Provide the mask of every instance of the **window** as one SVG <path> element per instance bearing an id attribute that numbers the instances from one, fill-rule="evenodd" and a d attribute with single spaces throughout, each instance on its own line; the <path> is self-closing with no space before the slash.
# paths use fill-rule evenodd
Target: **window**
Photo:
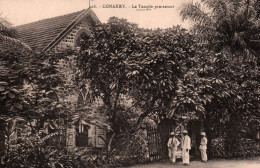
<path id="1" fill-rule="evenodd" d="M 84 32 L 82 32 L 77 38 L 75 44 L 76 47 L 80 47 L 81 46 L 83 41 L 88 38 L 88 35 Z"/>
<path id="2" fill-rule="evenodd" d="M 90 32 L 86 29 L 80 29 L 77 33 L 75 37 L 74 44 L 75 49 L 77 49 L 81 47 L 84 41 L 85 40 L 89 38 L 90 34 Z"/>

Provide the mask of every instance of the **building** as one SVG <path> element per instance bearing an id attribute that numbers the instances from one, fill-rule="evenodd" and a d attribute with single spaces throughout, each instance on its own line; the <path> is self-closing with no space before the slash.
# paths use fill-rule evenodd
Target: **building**
<path id="1" fill-rule="evenodd" d="M 51 50 L 56 52 L 67 49 L 76 50 L 79 44 L 79 41 L 82 37 L 90 35 L 95 25 L 100 24 L 99 20 L 93 11 L 89 8 L 84 10 L 64 15 L 46 19 L 18 26 L 15 28 L 18 32 L 18 39 L 24 43 L 30 46 L 31 49 L 37 52 L 44 51 L 49 51 Z M 89 124 L 83 120 L 79 119 L 71 128 L 67 129 L 67 146 L 70 147 L 76 147 L 74 146 L 83 147 L 89 146 L 96 147 L 105 147 L 105 142 L 101 139 L 106 139 L 106 135 L 104 130 L 94 125 Z M 86 90 L 81 90 L 73 91 L 65 96 L 62 97 L 58 95 L 60 101 L 64 101 L 76 106 L 86 105 L 89 101 L 89 89 Z M 75 61 L 73 55 L 68 61 L 62 60 L 61 59 L 59 69 L 60 67 L 60 72 L 64 73 L 64 76 L 68 85 L 72 82 L 75 77 Z M 91 103 L 102 104 L 99 100 Z M 53 128 L 53 126 L 49 125 L 47 126 Z M 100 138 L 101 135 L 104 138 Z"/>
<path id="2" fill-rule="evenodd" d="M 18 26 L 16 28 L 19 34 L 19 39 L 23 42 L 29 45 L 33 50 L 42 51 L 54 50 L 71 49 L 75 49 L 77 43 L 77 39 L 84 34 L 90 35 L 92 29 L 95 25 L 101 23 L 93 11 L 90 8 L 88 9 L 60 16 L 42 20 L 27 24 Z"/>

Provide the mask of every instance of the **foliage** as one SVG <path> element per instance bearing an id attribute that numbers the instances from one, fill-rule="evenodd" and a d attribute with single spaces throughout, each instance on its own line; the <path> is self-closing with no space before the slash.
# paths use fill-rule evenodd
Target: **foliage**
<path id="1" fill-rule="evenodd" d="M 63 80 L 61 79 L 56 67 L 57 61 L 54 59 L 59 59 L 61 56 L 65 57 L 65 53 L 49 54 L 43 53 L 39 54 L 35 54 L 27 51 L 15 50 L 15 48 L 9 48 L 11 49 L 1 51 L 1 65 L 3 70 L 1 74 L 1 106 L 1 117 L 8 118 L 22 117 L 30 121 L 33 119 L 37 119 L 38 129 L 42 128 L 45 121 L 49 119 L 56 119 L 59 117 L 64 117 L 67 115 L 67 111 L 65 109 L 66 106 L 59 101 L 57 94 L 62 88 L 63 84 Z"/>
<path id="2" fill-rule="evenodd" d="M 192 35 L 179 27 L 175 27 L 164 30 L 149 30 L 141 29 L 123 20 L 112 18 L 107 25 L 98 26 L 93 36 L 86 40 L 83 46 L 83 53 L 80 57 L 80 66 L 84 73 L 82 77 L 89 80 L 91 88 L 96 96 L 101 96 L 109 110 L 108 114 L 114 126 L 112 127 L 113 131 L 116 125 L 119 131 L 122 126 L 114 123 L 122 116 L 127 116 L 127 114 L 117 100 L 120 95 L 126 95 L 130 97 L 132 104 L 140 109 L 138 124 L 137 130 L 146 116 L 152 117 L 157 124 L 164 118 L 169 117 L 175 118 L 182 115 L 186 115 L 190 118 L 194 118 L 198 117 L 202 120 L 210 139 L 225 134 L 229 137 L 225 143 L 230 144 L 245 136 L 240 133 L 247 129 L 245 125 L 252 121 L 259 121 L 259 104 L 256 102 L 259 101 L 259 74 L 258 59 L 254 54 L 252 49 L 256 49 L 247 39 L 238 37 L 241 41 L 239 42 L 230 42 L 231 39 L 222 38 L 220 33 L 227 34 L 226 32 L 217 32 L 220 28 L 212 30 L 208 29 L 209 34 L 200 32 L 205 29 L 201 29 L 196 25 L 212 23 L 211 27 L 216 28 L 214 24 L 223 23 L 230 24 L 234 27 L 230 33 L 236 33 L 239 23 L 227 23 L 234 14 L 238 20 L 246 24 L 244 31 L 251 32 L 257 31 L 257 25 L 251 25 L 252 19 L 257 19 L 253 13 L 247 18 L 243 18 L 241 14 L 230 13 L 226 19 L 212 9 L 213 14 L 209 16 L 204 15 L 200 12 L 193 11 L 190 4 L 183 7 L 182 14 L 184 18 L 191 18 L 195 20 L 204 20 L 195 25 L 196 34 Z M 235 9 L 239 9 L 244 10 L 245 4 L 228 1 L 222 7 L 229 5 Z M 201 45 L 200 34 L 206 35 L 208 42 Z M 224 41 L 214 41 L 216 35 Z M 247 41 L 247 46 L 241 44 Z M 250 38 L 258 37 L 253 34 Z M 209 33 L 216 33 L 215 36 Z M 243 50 L 236 50 L 240 47 Z M 233 132 L 236 136 L 232 137 Z M 221 4 L 222 0 L 217 2 Z M 198 8 L 200 4 L 196 4 Z M 218 46 L 214 46 L 215 42 Z M 118 104 L 118 106 L 112 106 Z"/>
<path id="3" fill-rule="evenodd" d="M 224 138 L 217 138 L 212 140 L 212 144 L 211 152 L 214 158 L 221 158 L 240 157 L 250 157 L 259 155 L 259 150 L 257 150 L 256 144 L 254 140 L 245 138 L 241 139 L 239 143 L 237 148 L 235 149 L 229 148 L 231 149 L 227 150 L 225 148 L 225 142 Z"/>
<path id="4" fill-rule="evenodd" d="M 258 48 L 259 44 L 259 31 L 260 29 L 258 13 L 259 11 L 259 2 L 256 0 L 240 0 L 236 1 L 230 0 L 220 0 L 216 1 L 208 0 L 203 0 L 202 3 L 187 2 L 182 6 L 180 14 L 184 20 L 188 19 L 194 22 L 193 30 L 197 35 L 198 39 L 203 43 L 208 44 L 213 49 L 218 52 L 223 50 L 229 50 L 233 52 L 245 52 L 254 53 L 254 50 Z"/>
<path id="5" fill-rule="evenodd" d="M 6 165 L 10 167 L 97 167 L 116 166 L 138 162 L 143 163 L 147 158 L 147 142 L 143 133 L 139 128 L 147 115 L 158 124 L 166 118 L 177 118 L 185 114 L 190 119 L 198 117 L 203 121 L 209 140 L 209 146 L 215 157 L 232 157 L 249 156 L 251 150 L 256 154 L 252 144 L 253 135 L 247 134 L 260 123 L 259 108 L 260 87 L 259 80 L 259 57 L 255 54 L 259 48 L 259 1 L 244 1 L 220 0 L 216 1 L 204 0 L 202 2 L 207 8 L 207 12 L 203 11 L 199 3 L 186 3 L 181 10 L 182 19 L 190 19 L 194 21 L 194 35 L 178 26 L 163 30 L 159 29 L 153 30 L 141 29 L 135 24 L 114 17 L 110 18 L 107 24 L 97 25 L 90 36 L 80 40 L 81 46 L 79 54 L 69 51 L 58 53 L 34 53 L 22 43 L 16 40 L 15 31 L 8 27 L 5 21 L 0 20 L 0 48 L 3 41 L 11 44 L 8 49 L 0 49 L 0 118 L 4 126 L 1 131 L 6 137 Z M 104 128 L 111 132 L 107 141 L 108 151 L 93 158 L 89 151 L 76 151 L 72 153 L 57 146 L 53 148 L 49 146 L 55 133 L 45 135 L 42 130 L 50 120 L 57 122 L 60 129 L 65 129 L 69 125 L 81 120 L 93 125 Z M 65 101 L 70 99 L 69 95 L 75 94 L 81 89 L 85 89 L 89 87 L 90 102 L 74 107 L 76 99 L 68 103 Z M 61 68 L 59 64 L 60 60 L 73 61 L 68 64 L 74 64 L 75 55 L 77 55 L 77 64 L 67 68 Z M 14 132 L 29 128 L 29 134 L 12 139 Z M 72 77 L 66 78 L 67 71 L 77 76 L 76 80 Z M 101 99 L 102 103 L 98 105 L 93 102 Z M 120 154 L 126 157 L 116 157 Z M 69 80 L 76 81 L 68 84 Z"/>
<path id="6" fill-rule="evenodd" d="M 136 25 L 130 23 L 123 19 L 111 18 L 110 19 L 107 24 L 99 25 L 95 27 L 92 35 L 88 38 L 82 41 L 81 53 L 78 60 L 80 70 L 81 70 L 80 80 L 89 82 L 90 89 L 94 98 L 101 98 L 102 102 L 103 102 L 105 107 L 103 111 L 108 117 L 108 122 L 110 123 L 112 132 L 111 138 L 108 143 L 109 150 L 113 138 L 116 134 L 120 133 L 121 129 L 120 121 L 118 113 L 123 109 L 121 105 L 122 101 L 120 101 L 121 97 L 125 95 L 127 91 L 127 78 L 128 68 L 126 64 L 129 56 L 131 54 L 134 43 L 133 35 Z"/>
<path id="7" fill-rule="evenodd" d="M 176 96 L 177 84 L 178 79 L 182 78 L 185 73 L 190 67 L 189 63 L 187 62 L 189 58 L 193 57 L 196 53 L 193 38 L 186 30 L 179 27 L 174 27 L 164 30 L 159 29 L 153 30 L 140 30 L 136 37 L 137 48 L 131 56 L 131 59 L 129 63 L 131 70 L 128 74 L 130 78 L 131 95 L 138 106 L 143 110 L 143 114 L 139 117 L 139 126 L 144 117 L 151 115 L 155 116 L 154 120 L 158 123 L 169 114 L 172 99 Z"/>
<path id="8" fill-rule="evenodd" d="M 50 158 L 51 158 L 53 154 L 57 154 L 55 150 L 52 151 L 51 147 L 47 147 L 45 143 L 45 139 L 54 135 L 55 134 L 48 135 L 48 137 L 47 138 L 43 138 L 38 135 L 40 134 L 32 134 L 31 136 L 25 137 L 26 136 L 17 139 L 18 143 L 13 140 L 15 142 L 7 142 L 8 147 L 9 147 L 5 156 L 5 161 L 6 159 L 5 166 L 8 167 L 49 167 L 48 163 L 49 164 L 51 163 Z"/>
<path id="9" fill-rule="evenodd" d="M 45 159 L 50 159 L 43 157 L 41 161 L 41 155 L 47 155 L 52 152 L 48 150 L 48 146 L 41 144 L 42 136 L 37 135 L 51 119 L 58 124 L 60 129 L 65 128 L 65 124 L 68 120 L 67 119 L 71 114 L 71 107 L 59 100 L 58 94 L 62 89 L 63 91 L 64 79 L 57 68 L 59 59 L 66 59 L 67 56 L 73 54 L 69 50 L 61 53 L 34 53 L 29 50 L 21 49 L 21 46 L 17 45 L 18 46 L 9 46 L 9 48 L 1 48 L 0 53 L 0 65 L 1 69 L 0 76 L 0 96 L 1 94 L 0 105 L 1 134 L 3 142 L 8 141 L 5 145 L 4 149 L 8 154 L 5 155 L 8 164 L 39 164 L 44 163 L 43 166 L 49 163 Z M 11 147 L 10 135 L 16 134 L 25 128 L 30 128 L 30 137 L 15 135 L 21 138 L 14 140 L 12 145 L 21 147 L 13 150 Z M 37 155 L 29 161 L 28 158 L 22 158 L 19 154 L 20 150 L 25 153 L 21 154 L 25 157 L 29 155 Z M 18 129 L 18 122 L 23 121 L 20 125 L 23 126 Z M 31 146 L 38 143 L 39 146 Z M 9 150 L 14 151 L 14 153 L 10 153 Z"/>
<path id="10" fill-rule="evenodd" d="M 65 136 L 58 132 L 52 133 L 47 135 L 42 131 L 36 133 L 30 134 L 30 132 L 26 135 L 21 136 L 16 139 L 10 139 L 6 142 L 7 148 L 6 152 L 3 166 L 8 167 L 24 167 L 55 168 L 62 167 L 66 168 L 79 167 L 84 167 L 84 162 L 78 159 L 78 155 L 72 154 L 67 151 L 61 146 L 56 143 L 51 146 L 50 141 L 51 140 L 59 141 L 61 137 L 59 136 Z"/>
<path id="11" fill-rule="evenodd" d="M 103 106 L 97 107 L 95 103 L 93 103 L 93 104 L 87 107 L 83 107 L 77 108 L 76 109 L 73 113 L 71 117 L 71 120 L 68 120 L 72 123 L 75 123 L 81 120 L 83 120 L 87 123 L 104 129 L 108 131 L 112 128 L 106 120 L 106 116 L 104 115 L 102 115 L 102 111 L 103 111 L 105 107 Z"/>
<path id="12" fill-rule="evenodd" d="M 1 97 L 0 102 L 0 118 L 2 123 L 1 132 L 1 136 L 6 137 L 2 140 L 7 142 L 5 145 L 5 153 L 6 165 L 9 167 L 19 167 L 23 165 L 27 166 L 40 165 L 44 167 L 48 166 L 47 164 L 51 163 L 49 154 L 53 153 L 51 152 L 43 139 L 43 135 L 39 135 L 45 124 L 52 120 L 58 121 L 59 127 L 64 128 L 65 121 L 69 114 L 68 111 L 69 108 L 58 99 L 57 92 L 62 88 L 63 80 L 57 70 L 57 60 L 63 58 L 72 53 L 33 53 L 28 50 L 21 50 L 20 46 L 1 49 L 0 66 L 1 64 L 0 93 Z M 25 129 L 29 129 L 29 135 L 25 134 L 20 135 Z M 52 137 L 52 133 L 45 138 L 49 137 Z"/>
<path id="13" fill-rule="evenodd" d="M 144 132 L 140 130 L 139 131 L 132 134 L 126 133 L 120 138 L 116 138 L 118 146 L 113 145 L 113 150 L 109 151 L 108 151 L 94 155 L 89 153 L 87 154 L 81 154 L 80 156 L 81 160 L 89 167 L 113 167 L 128 166 L 139 163 L 144 163 L 148 161 L 149 161 L 148 154 L 148 150 L 146 136 Z"/>
<path id="14" fill-rule="evenodd" d="M 138 131 L 131 134 L 125 134 L 123 138 L 123 141 L 122 146 L 126 147 L 125 148 L 121 150 L 120 155 L 123 156 L 121 163 L 122 164 L 125 166 L 131 165 L 139 163 L 144 163 L 148 161 L 149 160 L 148 155 L 149 155 L 148 151 L 147 136 L 145 131 L 143 130 L 138 130 Z M 124 157 L 125 155 L 125 159 Z"/>
<path id="15" fill-rule="evenodd" d="M 159 123 L 161 117 L 165 117 L 169 110 L 171 100 L 177 87 L 177 79 L 181 77 L 190 66 L 186 61 L 188 57 L 192 57 L 195 53 L 195 47 L 192 36 L 183 29 L 176 27 L 164 30 L 159 29 L 155 30 L 149 30 L 141 29 L 125 20 L 115 18 L 111 18 L 108 24 L 97 26 L 92 36 L 84 41 L 82 47 L 82 53 L 79 60 L 83 79 L 88 79 L 93 93 L 96 97 L 101 97 L 108 109 L 108 114 L 114 126 L 112 128 L 116 133 L 120 126 L 116 118 L 120 115 L 116 115 L 120 110 L 118 98 L 124 94 L 130 96 L 135 106 L 141 108 L 143 112 L 140 117 L 138 122 L 140 126 L 142 120 L 149 114 L 155 113 L 158 117 L 157 119 Z"/>
<path id="16" fill-rule="evenodd" d="M 66 56 L 73 54 L 69 51 L 61 53 L 42 53 L 38 54 L 19 50 L 11 49 L 1 51 L 1 62 L 2 68 L 1 75 L 1 83 L 3 87 L 1 87 L 1 112 L 0 116 L 4 126 L 0 129 L 7 129 L 2 132 L 6 142 L 5 147 L 5 165 L 8 167 L 63 167 L 85 167 L 83 161 L 77 159 L 78 156 L 70 153 L 63 148 L 66 145 L 56 141 L 61 138 L 56 136 L 57 133 L 47 133 L 47 134 L 42 131 L 50 121 L 54 122 L 58 125 L 58 129 L 65 129 L 68 122 L 71 122 L 70 117 L 75 111 L 71 105 L 59 99 L 64 90 L 63 87 L 66 81 L 59 69 L 58 64 L 60 59 L 67 59 Z M 69 89 L 70 89 L 76 86 L 70 85 Z M 29 131 L 26 133 L 21 133 L 25 130 Z M 16 92 L 10 92 L 15 89 Z M 52 144 L 55 146 L 50 146 Z"/>
<path id="17" fill-rule="evenodd" d="M 44 136 L 48 137 L 53 134 L 39 135 L 43 128 L 51 122 L 55 122 L 58 126 L 58 129 L 65 129 L 69 124 L 73 124 L 73 120 L 71 120 L 71 116 L 86 109 L 75 109 L 73 105 L 62 100 L 67 96 L 79 88 L 76 82 L 68 84 L 66 76 L 66 70 L 61 69 L 60 63 L 65 61 L 71 61 L 71 55 L 76 53 L 69 51 L 42 53 L 35 53 L 29 50 L 24 50 L 19 44 L 15 45 L 10 45 L 8 49 L 1 48 L 0 52 L 0 64 L 1 68 L 0 79 L 0 93 L 1 97 L 0 102 L 0 109 L 1 129 L 1 134 L 4 138 L 3 141 L 7 141 L 4 148 L 6 163 L 10 167 L 21 166 L 46 167 L 50 167 L 57 163 L 60 165 L 65 164 L 69 167 L 80 167 L 81 161 L 76 161 L 74 156 L 70 154 L 67 155 L 67 151 L 62 150 L 56 146 L 54 152 L 49 147 L 53 138 L 48 138 L 45 143 L 41 141 Z M 91 115 L 84 114 L 86 121 L 91 124 L 98 125 L 103 127 L 108 125 L 99 120 L 101 117 L 95 114 L 95 110 Z M 25 127 L 28 128 L 29 135 L 15 135 Z M 12 142 L 10 139 L 10 135 L 20 137 Z M 16 121 L 22 121 L 20 129 Z M 11 127 L 8 131 L 5 129 Z M 20 156 L 21 151 L 24 153 Z M 29 155 L 33 157 L 28 158 Z"/>
<path id="18" fill-rule="evenodd" d="M 4 18 L 0 17 L 0 47 L 6 48 L 7 47 L 19 47 L 20 49 L 24 49 L 30 51 L 31 51 L 31 48 L 26 44 L 18 40 L 17 39 L 17 33 L 15 29 L 11 27 L 11 24 Z"/>
<path id="19" fill-rule="evenodd" d="M 195 22 L 193 28 L 199 44 L 201 44 L 200 50 L 202 54 L 198 55 L 192 61 L 194 66 L 189 70 L 187 78 L 180 87 L 182 92 L 184 87 L 190 86 L 190 95 L 188 97 L 195 102 L 194 97 L 198 100 L 197 101 L 204 113 L 200 118 L 204 120 L 204 126 L 209 137 L 209 146 L 211 143 L 211 138 L 215 139 L 220 136 L 225 138 L 224 147 L 227 152 L 231 147 L 234 151 L 239 150 L 240 139 L 249 137 L 243 132 L 254 132 L 247 124 L 251 122 L 259 122 L 259 93 L 259 59 L 257 54 L 259 38 L 259 19 L 257 16 L 257 1 L 224 1 L 220 0 L 215 2 L 206 0 L 201 3 L 186 3 L 181 10 L 182 19 L 190 19 Z M 237 156 L 235 152 L 230 155 Z M 203 11 L 203 5 L 207 8 Z M 187 84 L 183 85 L 184 82 Z"/>

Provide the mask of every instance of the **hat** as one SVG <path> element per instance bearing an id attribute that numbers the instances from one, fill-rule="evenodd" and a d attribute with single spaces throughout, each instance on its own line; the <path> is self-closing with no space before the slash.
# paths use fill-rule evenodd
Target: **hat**
<path id="1" fill-rule="evenodd" d="M 173 132 L 171 132 L 170 135 L 175 135 L 175 133 Z"/>
<path id="2" fill-rule="evenodd" d="M 187 130 L 184 130 L 183 133 L 184 135 L 184 133 L 188 134 Z"/>
<path id="3" fill-rule="evenodd" d="M 206 136 L 206 133 L 205 132 L 201 132 L 202 137 L 203 136 Z"/>

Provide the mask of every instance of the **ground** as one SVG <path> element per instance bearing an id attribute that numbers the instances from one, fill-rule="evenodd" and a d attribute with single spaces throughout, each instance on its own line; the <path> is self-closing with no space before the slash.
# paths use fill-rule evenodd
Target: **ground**
<path id="1" fill-rule="evenodd" d="M 256 158 L 253 158 L 241 160 L 211 160 L 206 163 L 205 163 L 198 161 L 191 161 L 189 166 L 183 166 L 182 162 L 180 161 L 179 161 L 174 165 L 170 164 L 169 162 L 151 163 L 150 164 L 131 166 L 127 168 L 185 168 L 183 167 L 192 168 L 260 168 L 260 157 Z"/>

